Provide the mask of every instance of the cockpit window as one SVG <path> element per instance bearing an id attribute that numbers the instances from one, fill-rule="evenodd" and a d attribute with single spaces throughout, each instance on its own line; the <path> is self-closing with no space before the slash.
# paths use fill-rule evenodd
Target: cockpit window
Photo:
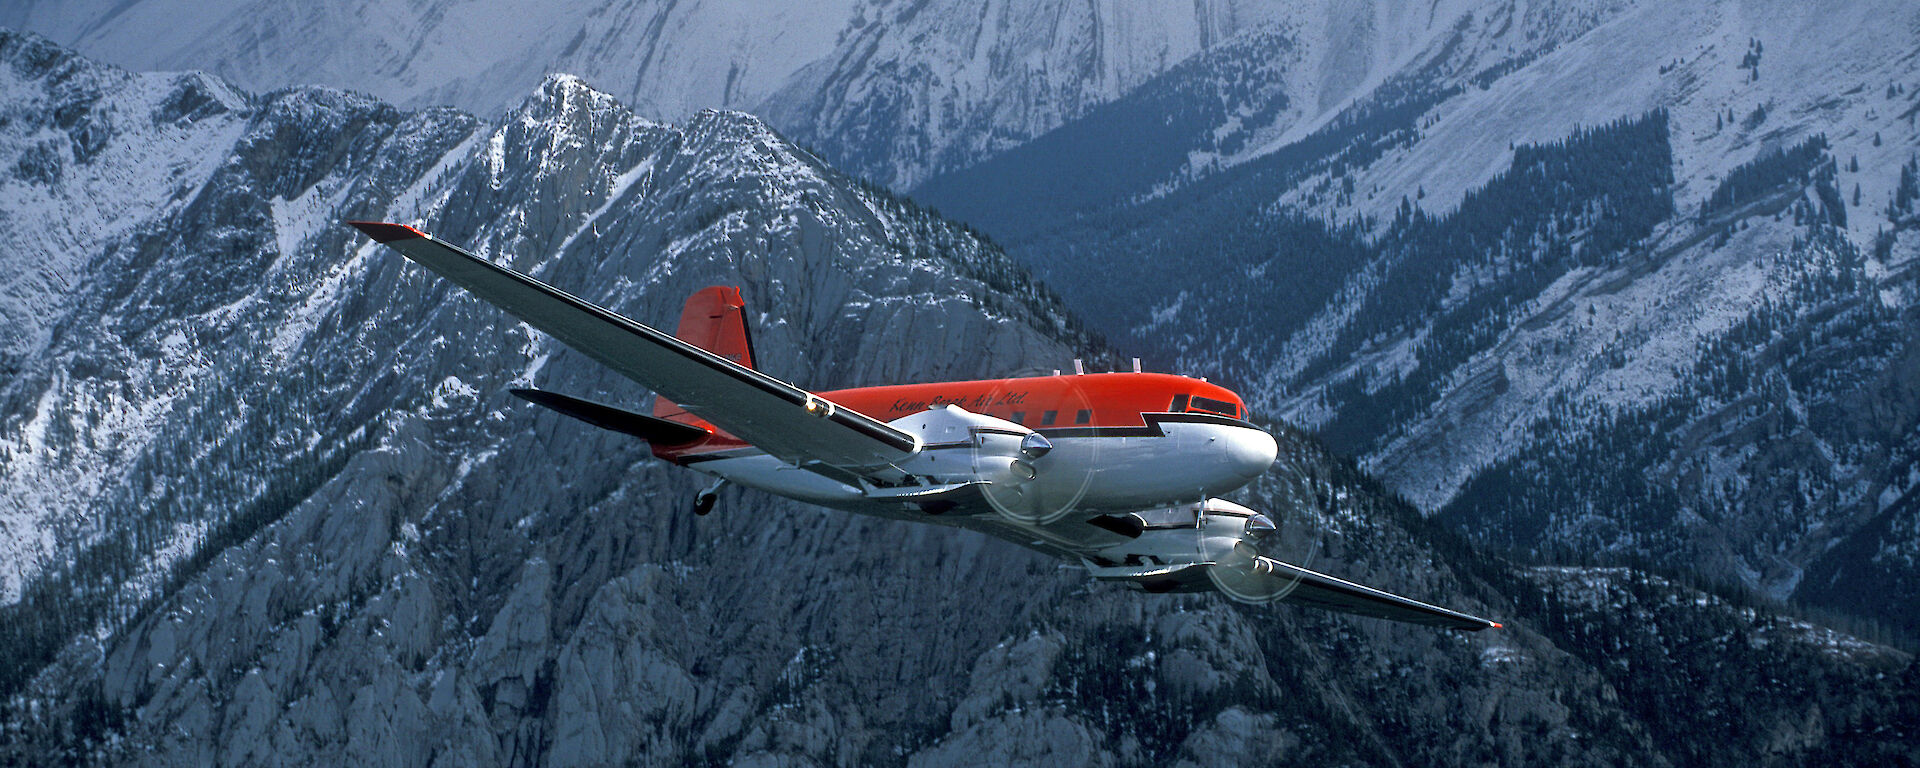
<path id="1" fill-rule="evenodd" d="M 1188 403 L 1189 395 L 1182 393 L 1174 396 L 1168 410 L 1175 413 L 1181 412 L 1185 411 Z"/>
<path id="2" fill-rule="evenodd" d="M 1212 413 L 1238 419 L 1239 409 L 1235 404 L 1209 398 L 1193 396 L 1189 404 L 1188 410 Z"/>

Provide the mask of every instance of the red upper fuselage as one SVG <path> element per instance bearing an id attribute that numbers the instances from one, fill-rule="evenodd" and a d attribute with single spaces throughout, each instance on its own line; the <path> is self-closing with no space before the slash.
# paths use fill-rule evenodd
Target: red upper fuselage
<path id="1" fill-rule="evenodd" d="M 1040 432 L 1074 434 L 1073 430 L 1147 426 L 1143 413 L 1197 412 L 1242 419 L 1247 416 L 1242 398 L 1224 387 L 1197 379 L 1162 373 L 1104 373 L 879 386 L 820 392 L 821 397 L 886 423 L 931 408 L 955 405 L 965 410 L 1011 421 Z M 712 438 L 677 446 L 654 446 L 655 455 L 670 460 L 744 447 L 748 444 L 679 408 L 666 408 L 655 415 L 712 430 Z"/>

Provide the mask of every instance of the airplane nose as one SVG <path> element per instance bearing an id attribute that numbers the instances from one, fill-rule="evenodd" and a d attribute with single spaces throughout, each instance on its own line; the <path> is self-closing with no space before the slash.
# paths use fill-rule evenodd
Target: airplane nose
<path id="1" fill-rule="evenodd" d="M 1265 431 L 1254 429 L 1240 429 L 1228 443 L 1227 449 L 1229 460 L 1240 476 L 1250 479 L 1265 473 L 1277 458 L 1278 449 L 1276 440 Z"/>

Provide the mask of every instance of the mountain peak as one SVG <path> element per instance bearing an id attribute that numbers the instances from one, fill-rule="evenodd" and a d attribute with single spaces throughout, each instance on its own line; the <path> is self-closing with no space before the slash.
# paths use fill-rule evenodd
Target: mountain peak
<path id="1" fill-rule="evenodd" d="M 685 122 L 683 129 L 691 140 L 697 142 L 722 142 L 744 146 L 752 146 L 778 150 L 789 153 L 798 148 L 756 115 L 734 110 L 706 109 L 696 113 Z"/>
<path id="2" fill-rule="evenodd" d="M 631 110 L 611 94 L 594 87 L 582 77 L 566 73 L 552 73 L 511 113 L 519 118 L 541 120 L 564 117 L 583 113 L 594 114 L 616 111 L 625 115 L 631 115 Z"/>
<path id="3" fill-rule="evenodd" d="M 110 65 L 100 64 L 79 56 L 74 52 L 38 34 L 0 27 L 0 60 L 12 66 L 17 76 L 24 78 L 32 78 L 63 64 L 72 63 L 89 68 L 112 69 Z"/>

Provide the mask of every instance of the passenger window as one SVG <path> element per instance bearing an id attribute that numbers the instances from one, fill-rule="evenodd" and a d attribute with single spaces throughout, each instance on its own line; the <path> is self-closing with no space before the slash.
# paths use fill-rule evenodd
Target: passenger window
<path id="1" fill-rule="evenodd" d="M 1090 423 L 1091 411 L 1082 409 L 1084 410 L 1078 410 L 1075 417 L 1075 425 L 1085 425 Z"/>
<path id="2" fill-rule="evenodd" d="M 1055 423 L 1057 416 L 1057 411 L 1052 410 L 1048 410 L 1043 412 L 1041 419 L 1041 426 L 1049 426 Z"/>
<path id="3" fill-rule="evenodd" d="M 1015 423 L 1024 424 L 1025 418 L 1025 412 L 1020 411 L 1013 412 L 1010 420 Z"/>

